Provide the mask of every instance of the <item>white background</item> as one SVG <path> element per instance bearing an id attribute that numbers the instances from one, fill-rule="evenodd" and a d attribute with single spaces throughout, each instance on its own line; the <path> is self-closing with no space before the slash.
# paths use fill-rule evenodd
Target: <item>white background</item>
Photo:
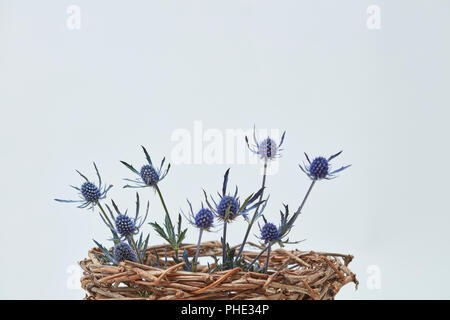
<path id="1" fill-rule="evenodd" d="M 334 181 L 317 184 L 293 233 L 293 238 L 308 240 L 296 246 L 301 248 L 354 254 L 355 258 L 350 266 L 361 282 L 358 292 L 349 284 L 338 294 L 338 299 L 450 299 L 448 274 L 449 212 L 448 206 L 449 66 L 449 1 L 287 1 L 0 1 L 0 109 L 1 168 L 0 299 L 81 299 L 85 292 L 66 286 L 73 279 L 67 269 L 86 256 L 95 239 L 107 244 L 109 235 L 96 214 L 52 199 L 77 197 L 68 185 L 82 183 L 74 168 L 94 178 L 92 160 L 97 162 L 105 181 L 115 185 L 110 194 L 123 207 L 133 210 L 134 192 L 120 188 L 131 173 L 118 162 L 125 159 L 139 166 L 145 161 L 139 145 L 147 145 L 155 161 L 170 155 L 175 144 L 170 138 L 175 129 L 183 128 L 192 131 L 195 119 L 201 121 L 205 129 L 249 129 L 255 124 L 260 128 L 287 130 L 285 146 L 278 174 L 268 177 L 268 192 L 272 195 L 266 216 L 275 221 L 284 202 L 296 208 L 310 183 L 297 167 L 305 151 L 313 155 L 326 155 L 344 149 L 335 165 L 354 164 Z M 231 166 L 230 186 L 238 184 L 243 195 L 254 191 L 261 181 L 255 164 L 178 164 L 160 186 L 174 215 L 188 198 L 198 205 L 202 198 L 202 187 L 212 193 L 220 189 L 224 171 Z M 154 193 L 144 188 L 140 196 L 151 201 L 151 221 L 163 219 L 162 208 Z M 381 29 L 368 29 L 366 8 L 375 4 L 381 9 Z M 81 8 L 81 29 L 69 30 L 67 8 L 74 4 Z M 246 227 L 242 221 L 229 226 L 230 242 L 238 244 Z M 375 265 L 379 287 L 368 286 L 370 265 Z M 152 245 L 163 242 L 149 227 Z M 191 228 L 187 241 L 195 242 L 198 234 Z M 207 234 L 204 239 L 219 239 L 219 234 Z"/>

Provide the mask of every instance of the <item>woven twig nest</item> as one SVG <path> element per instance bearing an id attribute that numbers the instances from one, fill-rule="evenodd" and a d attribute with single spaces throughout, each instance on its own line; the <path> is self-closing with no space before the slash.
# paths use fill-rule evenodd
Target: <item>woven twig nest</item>
<path id="1" fill-rule="evenodd" d="M 331 253 L 307 252 L 297 250 L 289 251 L 280 248 L 272 251 L 270 258 L 268 273 L 246 272 L 239 268 L 209 273 L 207 266 L 198 265 L 197 272 L 183 271 L 184 262 L 176 264 L 171 259 L 167 259 L 166 268 L 150 266 L 157 261 L 156 251 L 160 259 L 164 262 L 164 256 L 171 257 L 173 253 L 168 245 L 162 245 L 147 248 L 144 264 L 127 261 L 120 262 L 118 266 L 104 265 L 101 261 L 101 251 L 96 248 L 89 251 L 89 258 L 79 262 L 85 273 L 81 279 L 82 288 L 87 291 L 87 299 L 144 299 L 157 300 L 182 299 L 191 300 L 214 299 L 243 300 L 276 300 L 333 299 L 342 287 L 352 281 L 357 289 L 358 283 L 355 275 L 347 268 L 354 256 Z M 223 248 L 219 242 L 212 241 L 201 244 L 199 256 L 220 256 Z M 186 249 L 191 258 L 195 253 L 196 245 L 185 244 L 180 247 L 180 254 Z M 253 260 L 259 252 L 243 251 L 243 259 L 247 262 Z M 263 254 L 260 258 L 260 263 L 264 265 L 267 256 Z"/>

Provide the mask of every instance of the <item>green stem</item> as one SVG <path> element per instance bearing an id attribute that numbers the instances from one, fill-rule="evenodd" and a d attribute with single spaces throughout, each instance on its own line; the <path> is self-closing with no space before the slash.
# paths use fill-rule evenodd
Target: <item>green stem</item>
<path id="1" fill-rule="evenodd" d="M 224 221 L 223 236 L 222 240 L 223 254 L 223 266 L 221 267 L 225 268 L 226 258 L 226 237 L 227 223 L 228 222 Z"/>
<path id="2" fill-rule="evenodd" d="M 156 186 L 154 186 L 159 196 L 164 209 L 167 216 L 171 224 L 172 224 L 168 210 L 164 200 L 161 192 L 157 184 L 154 185 Z"/>
<path id="3" fill-rule="evenodd" d="M 266 263 L 265 268 L 265 273 L 267 273 L 268 269 L 270 256 L 271 250 L 271 245 L 269 241 L 269 245 L 268 250 Z"/>
<path id="4" fill-rule="evenodd" d="M 294 221 L 301 212 L 305 203 L 309 196 L 311 191 L 317 180 L 313 180 L 302 202 L 298 209 L 294 214 L 292 222 L 293 221 Z"/>
<path id="5" fill-rule="evenodd" d="M 239 251 L 236 257 L 234 262 L 237 263 L 238 260 L 241 255 L 249 235 L 251 229 L 256 219 L 257 213 L 258 215 L 259 209 L 261 204 L 259 204 L 256 209 L 253 216 L 251 221 L 249 224 L 245 234 L 244 239 L 239 249 Z M 264 164 L 264 168 L 262 184 L 263 191 L 262 191 L 259 199 L 258 202 L 261 202 L 263 197 L 264 189 L 266 182 L 267 163 L 267 159 Z"/>
<path id="6" fill-rule="evenodd" d="M 173 246 L 174 251 L 175 257 L 174 256 L 175 263 L 179 263 L 180 262 L 179 257 L 179 252 L 178 254 L 179 248 L 177 244 L 174 248 Z"/>
<path id="7" fill-rule="evenodd" d="M 132 245 L 136 253 L 140 264 L 143 264 L 141 257 L 136 244 L 133 236 L 131 236 L 133 235 L 129 236 L 130 241 L 131 239 Z"/>
<path id="8" fill-rule="evenodd" d="M 247 271 L 250 270 L 251 266 L 255 263 L 266 250 L 268 250 L 271 245 L 270 241 L 264 249 L 262 249 L 262 250 L 252 261 L 247 267 L 246 269 Z"/>
<path id="9" fill-rule="evenodd" d="M 109 225 L 113 230 L 114 228 L 114 226 L 108 216 L 100 203 L 98 201 L 97 205 L 101 211 L 104 217 L 109 224 Z"/>
<path id="10" fill-rule="evenodd" d="M 154 185 L 154 186 L 158 194 L 162 204 L 165 211 L 166 216 L 170 224 L 170 226 L 169 226 L 173 231 L 173 226 L 168 210 L 161 192 L 157 184 Z M 172 246 L 175 256 L 175 262 L 177 263 L 179 262 L 178 245 L 174 245 L 176 246 Z"/>
<path id="11" fill-rule="evenodd" d="M 199 235 L 198 243 L 197 246 L 194 258 L 192 270 L 194 272 L 196 272 L 196 269 L 199 252 L 201 241 L 203 231 L 204 230 L 200 228 Z"/>
<path id="12" fill-rule="evenodd" d="M 298 209 L 294 214 L 290 221 L 293 223 L 298 216 L 301 212 L 305 203 L 309 196 L 311 191 L 317 180 L 313 180 L 301 204 Z M 247 270 L 251 269 L 250 268 L 259 258 L 266 250 L 269 250 L 269 255 L 270 253 L 270 248 L 272 244 L 272 243 L 269 242 L 265 248 L 257 255 L 247 267 Z"/>

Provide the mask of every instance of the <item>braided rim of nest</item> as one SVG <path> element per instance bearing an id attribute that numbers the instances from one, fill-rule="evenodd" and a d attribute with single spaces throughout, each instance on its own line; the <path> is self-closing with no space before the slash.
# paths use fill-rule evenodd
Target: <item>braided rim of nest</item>
<path id="1" fill-rule="evenodd" d="M 89 251 L 89 259 L 85 259 L 79 263 L 84 271 L 81 280 L 82 288 L 88 292 L 86 299 L 132 299 L 169 300 L 173 299 L 202 300 L 222 299 L 233 300 L 300 300 L 304 299 L 325 300 L 332 299 L 344 285 L 353 282 L 357 290 L 358 282 L 355 275 L 349 270 L 348 265 L 352 260 L 354 256 L 332 253 L 294 250 L 290 251 L 280 248 L 273 250 L 270 257 L 269 270 L 267 274 L 253 272 L 246 272 L 239 268 L 223 271 L 208 273 L 208 266 L 198 265 L 197 272 L 183 271 L 184 262 L 176 264 L 171 259 L 167 259 L 166 268 L 159 268 L 149 265 L 157 260 L 156 252 L 161 259 L 173 256 L 173 251 L 169 245 L 160 245 L 147 248 L 144 264 L 127 261 L 120 262 L 118 266 L 104 265 L 98 258 L 102 252 L 96 248 Z M 222 250 L 221 244 L 215 241 L 201 243 L 199 257 L 221 256 Z M 180 247 L 180 255 L 186 249 L 191 258 L 195 253 L 196 245 L 186 244 Z M 255 258 L 258 252 L 244 251 L 242 257 L 248 263 Z M 265 263 L 267 255 L 263 254 L 259 259 L 261 264 Z M 247 244 L 258 248 L 262 248 L 252 243 Z"/>

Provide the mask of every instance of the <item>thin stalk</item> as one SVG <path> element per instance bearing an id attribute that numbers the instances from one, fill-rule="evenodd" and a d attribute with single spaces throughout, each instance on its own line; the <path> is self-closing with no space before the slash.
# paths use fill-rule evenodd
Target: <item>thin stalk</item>
<path id="1" fill-rule="evenodd" d="M 259 209 L 261 204 L 259 204 L 255 210 L 254 214 L 250 223 L 249 224 L 245 234 L 244 239 L 240 247 L 237 255 L 234 262 L 237 263 L 238 260 L 241 255 L 244 248 L 249 235 L 251 229 L 256 219 L 257 213 L 258 215 Z M 261 202 L 263 197 L 264 189 L 266 183 L 267 163 L 267 159 L 264 164 L 264 168 L 262 184 L 263 191 L 262 191 L 259 199 L 258 202 Z"/>
<path id="2" fill-rule="evenodd" d="M 136 244 L 133 236 L 131 236 L 133 235 L 129 236 L 130 241 L 131 239 L 132 245 L 137 255 L 139 262 L 139 263 L 143 264 L 141 257 Z"/>
<path id="3" fill-rule="evenodd" d="M 192 271 L 195 272 L 196 272 L 197 261 L 198 259 L 199 252 L 201 241 L 203 230 L 204 229 L 200 228 L 199 235 L 198 243 L 197 246 L 194 258 Z"/>
<path id="4" fill-rule="evenodd" d="M 227 227 L 227 223 L 228 222 L 224 221 L 223 236 L 222 240 L 223 252 L 223 267 L 225 267 L 226 257 L 226 235 Z"/>
<path id="5" fill-rule="evenodd" d="M 109 225 L 113 230 L 114 228 L 114 226 L 108 216 L 100 203 L 98 201 L 97 205 L 101 211 L 104 217 L 109 224 Z"/>
<path id="6" fill-rule="evenodd" d="M 157 184 L 154 185 L 156 186 L 154 186 L 159 196 L 164 209 L 166 214 L 168 216 L 168 220 L 169 219 L 171 224 L 172 224 L 169 213 L 164 200 L 161 192 Z"/>
<path id="7" fill-rule="evenodd" d="M 298 209 L 294 214 L 290 221 L 293 223 L 300 213 L 303 208 L 303 207 L 311 192 L 311 191 L 317 180 L 313 180 L 301 204 Z M 250 268 L 259 258 L 265 251 L 270 249 L 271 244 L 269 241 L 269 244 L 255 257 L 249 265 L 248 264 L 247 270 L 251 269 Z M 270 253 L 270 251 L 267 258 L 267 262 L 268 261 Z"/>
<path id="8" fill-rule="evenodd" d="M 313 180 L 303 200 L 298 210 L 299 211 L 301 211 L 307 199 L 308 198 L 311 191 L 317 180 Z"/>
<path id="9" fill-rule="evenodd" d="M 293 219 L 294 218 L 296 218 L 301 212 L 302 209 L 311 192 L 311 191 L 317 180 L 313 180 L 302 202 L 300 206 L 296 212 L 295 211 Z M 291 221 L 295 221 L 295 219 L 294 220 Z"/>
<path id="10" fill-rule="evenodd" d="M 174 255 L 175 253 L 174 259 L 175 263 L 179 263 L 180 262 L 179 257 L 179 248 L 177 244 L 173 249 L 174 249 Z"/>
<path id="11" fill-rule="evenodd" d="M 154 185 L 154 186 L 158 194 L 164 209 L 167 217 L 170 223 L 172 229 L 173 227 L 173 226 L 168 210 L 161 192 L 157 184 Z M 177 262 L 178 264 L 179 260 L 178 245 L 174 246 L 173 246 L 175 257 L 175 262 Z"/>
<path id="12" fill-rule="evenodd" d="M 268 250 L 266 263 L 265 268 L 265 272 L 266 274 L 268 270 L 269 260 L 271 252 L 271 244 L 269 241 L 269 246 Z"/>
<path id="13" fill-rule="evenodd" d="M 250 268 L 259 258 L 266 250 L 268 250 L 271 245 L 271 243 L 268 243 L 266 247 L 257 255 L 247 267 L 247 272 Z"/>

